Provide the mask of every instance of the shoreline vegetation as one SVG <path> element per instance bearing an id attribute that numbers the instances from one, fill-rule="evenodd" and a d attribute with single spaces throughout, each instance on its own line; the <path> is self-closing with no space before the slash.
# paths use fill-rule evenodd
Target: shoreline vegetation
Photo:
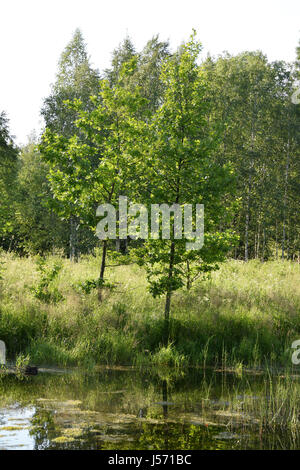
<path id="1" fill-rule="evenodd" d="M 25 356 L 38 366 L 46 365 L 93 367 L 97 365 L 144 365 L 182 367 L 194 366 L 224 368 L 233 368 L 237 371 L 247 368 L 258 369 L 276 367 L 292 369 L 292 342 L 300 338 L 300 295 L 299 280 L 300 264 L 288 261 L 275 261 L 261 262 L 255 259 L 248 262 L 230 260 L 221 264 L 219 270 L 212 273 L 209 279 L 198 279 L 190 290 L 182 289 L 174 294 L 172 314 L 170 320 L 170 337 L 168 346 L 162 343 L 164 325 L 163 310 L 164 298 L 155 298 L 148 292 L 145 270 L 137 265 L 121 266 L 107 270 L 108 281 L 113 288 L 104 290 L 102 303 L 97 300 L 97 289 L 87 288 L 86 280 L 95 278 L 98 272 L 99 258 L 97 251 L 95 255 L 84 255 L 77 264 L 57 256 L 50 256 L 43 262 L 44 272 L 39 270 L 42 261 L 37 257 L 20 257 L 13 253 L 1 253 L 0 308 L 0 338 L 6 343 L 9 362 Z"/>

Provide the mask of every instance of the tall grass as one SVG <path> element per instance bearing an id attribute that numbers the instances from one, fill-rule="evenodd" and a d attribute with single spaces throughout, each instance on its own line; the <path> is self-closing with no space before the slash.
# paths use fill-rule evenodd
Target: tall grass
<path id="1" fill-rule="evenodd" d="M 182 290 L 174 294 L 172 302 L 171 345 L 167 348 L 162 348 L 163 328 L 163 299 L 155 299 L 148 293 L 145 274 L 141 268 L 134 265 L 107 269 L 109 281 L 118 285 L 115 289 L 105 291 L 103 302 L 99 304 L 96 290 L 87 293 L 78 287 L 83 282 L 97 277 L 99 269 L 99 258 L 91 256 L 83 257 L 76 265 L 63 258 L 62 268 L 52 286 L 60 295 L 62 300 L 55 303 L 46 303 L 36 298 L 33 289 L 40 281 L 34 258 L 19 258 L 13 254 L 1 254 L 2 270 L 0 285 L 0 338 L 6 342 L 9 357 L 13 359 L 19 353 L 30 354 L 32 361 L 37 363 L 70 364 L 107 364 L 164 363 L 199 365 L 227 365 L 234 364 L 264 366 L 266 362 L 287 365 L 291 364 L 291 343 L 300 337 L 300 287 L 299 283 L 300 267 L 297 263 L 276 261 L 262 263 L 254 261 L 247 263 L 236 261 L 228 261 L 206 281 L 198 280 L 190 291 Z M 47 261 L 50 265 L 58 260 L 52 257 Z"/>

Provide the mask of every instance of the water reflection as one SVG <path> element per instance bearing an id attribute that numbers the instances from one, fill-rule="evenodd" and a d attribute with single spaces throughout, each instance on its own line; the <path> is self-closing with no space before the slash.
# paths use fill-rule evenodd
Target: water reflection
<path id="1" fill-rule="evenodd" d="M 35 407 L 21 407 L 16 403 L 15 405 L 4 409 L 0 409 L 0 450 L 14 450 L 12 449 L 31 450 L 34 446 L 34 437 L 30 433 L 31 420 L 35 412 Z"/>
<path id="2" fill-rule="evenodd" d="M 282 416 L 283 404 L 270 399 L 270 385 L 264 375 L 237 376 L 233 374 L 204 373 L 196 369 L 188 373 L 160 370 L 108 369 L 90 373 L 69 370 L 65 372 L 47 371 L 22 383 L 12 376 L 0 379 L 0 449 L 151 449 L 156 450 L 179 449 L 300 449 L 299 426 L 294 426 L 270 426 L 267 421 L 275 423 L 274 418 Z M 274 378 L 273 389 L 281 393 L 286 383 Z M 294 379 L 292 392 L 299 397 L 299 382 Z"/>

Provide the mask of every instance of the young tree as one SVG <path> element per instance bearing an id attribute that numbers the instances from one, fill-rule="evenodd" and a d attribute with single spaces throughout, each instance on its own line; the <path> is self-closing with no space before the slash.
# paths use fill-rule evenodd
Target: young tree
<path id="1" fill-rule="evenodd" d="M 161 77 L 164 85 L 163 104 L 156 112 L 151 123 L 148 156 L 145 160 L 145 188 L 150 181 L 148 204 L 188 205 L 205 204 L 205 225 L 204 246 L 200 249 L 188 251 L 186 248 L 187 238 L 177 239 L 174 229 L 175 214 L 172 218 L 172 228 L 169 240 L 158 240 L 150 239 L 136 252 L 140 263 L 146 266 L 151 293 L 155 296 L 165 295 L 165 341 L 168 341 L 172 293 L 184 285 L 186 278 L 185 268 L 187 261 L 195 272 L 208 272 L 217 268 L 217 262 L 223 260 L 225 255 L 233 240 L 230 230 L 219 230 L 220 224 L 226 227 L 230 210 L 229 206 L 224 204 L 224 196 L 233 189 L 233 175 L 230 167 L 216 163 L 211 156 L 219 144 L 219 138 L 215 128 L 210 125 L 208 118 L 209 114 L 208 103 L 205 97 L 208 85 L 197 62 L 201 46 L 193 37 L 190 42 L 181 47 L 179 53 L 165 62 Z"/>
<path id="2" fill-rule="evenodd" d="M 142 109 L 145 109 L 145 99 L 141 97 L 139 89 L 129 91 L 123 84 L 134 71 L 137 63 L 134 59 L 122 67 L 117 83 L 112 87 L 106 79 L 102 81 L 100 94 L 90 98 L 93 104 L 92 110 L 86 110 L 80 100 L 68 105 L 78 113 L 76 125 L 86 140 L 79 139 L 77 134 L 68 139 L 63 136 L 55 134 L 48 129 L 44 135 L 41 147 L 44 157 L 50 166 L 50 179 L 53 191 L 57 199 L 67 202 L 76 209 L 76 215 L 94 230 L 97 224 L 96 209 L 101 204 L 116 204 L 120 195 L 125 193 L 129 195 L 132 189 L 136 187 L 135 181 L 141 177 L 140 162 L 142 158 L 141 150 L 143 133 L 145 126 L 145 121 L 140 118 Z M 101 265 L 99 277 L 99 298 L 101 301 L 101 288 L 104 282 L 108 241 L 104 236 Z"/>

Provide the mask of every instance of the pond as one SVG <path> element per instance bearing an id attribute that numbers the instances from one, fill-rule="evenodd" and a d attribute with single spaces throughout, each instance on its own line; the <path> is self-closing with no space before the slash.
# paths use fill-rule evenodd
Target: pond
<path id="1" fill-rule="evenodd" d="M 119 450 L 240 449 L 300 449 L 299 418 L 299 376 L 271 376 L 263 373 L 246 373 L 207 371 L 196 369 L 177 371 L 166 369 L 100 368 L 90 371 L 53 369 L 41 369 L 38 376 L 21 380 L 14 376 L 0 376 L 0 450 L 25 449 L 100 449 Z"/>

